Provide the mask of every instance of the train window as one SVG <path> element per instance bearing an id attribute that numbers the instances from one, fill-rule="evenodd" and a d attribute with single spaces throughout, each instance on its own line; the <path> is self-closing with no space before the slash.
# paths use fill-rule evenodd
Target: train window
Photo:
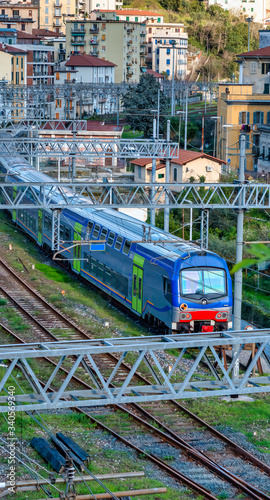
<path id="1" fill-rule="evenodd" d="M 86 239 L 90 239 L 91 234 L 93 226 L 94 225 L 92 221 L 89 221 L 87 225 L 86 235 Z"/>
<path id="2" fill-rule="evenodd" d="M 95 223 L 94 232 L 93 230 L 93 235 L 91 235 L 95 238 L 98 238 L 100 229 L 100 225 L 96 224 Z"/>
<path id="3" fill-rule="evenodd" d="M 105 269 L 105 283 L 110 284 L 111 280 L 111 270 L 110 268 L 106 266 Z"/>
<path id="4" fill-rule="evenodd" d="M 106 238 L 108 231 L 106 228 L 103 228 L 101 232 L 100 239 L 102 240 L 106 240 Z"/>
<path id="5" fill-rule="evenodd" d="M 91 273 L 94 275 L 96 275 L 97 271 L 97 260 L 95 258 L 91 258 Z"/>
<path id="6" fill-rule="evenodd" d="M 138 299 L 141 300 L 142 296 L 141 298 L 141 294 L 142 282 L 141 277 L 139 277 L 138 290 Z"/>
<path id="7" fill-rule="evenodd" d="M 115 234 L 116 233 L 110 232 L 108 237 L 107 244 L 110 246 L 112 246 L 114 241 L 115 235 Z"/>
<path id="8" fill-rule="evenodd" d="M 100 279 L 103 280 L 104 268 L 104 264 L 100 262 L 98 264 L 98 270 L 97 274 Z"/>
<path id="9" fill-rule="evenodd" d="M 46 215 L 44 215 L 44 229 L 48 229 L 49 224 L 48 221 L 48 216 Z"/>
<path id="10" fill-rule="evenodd" d="M 117 273 L 115 271 L 111 270 L 111 286 L 116 289 L 117 289 Z"/>
<path id="11" fill-rule="evenodd" d="M 127 255 L 128 255 L 130 251 L 131 243 L 129 240 L 125 240 L 125 242 L 123 248 L 123 253 Z"/>
<path id="12" fill-rule="evenodd" d="M 172 302 L 172 293 L 171 282 L 169 278 L 167 277 L 163 277 L 163 288 L 165 297 L 171 304 Z"/>
<path id="13" fill-rule="evenodd" d="M 137 276 L 135 273 L 133 276 L 133 296 L 136 296 L 137 292 L 137 287 L 136 289 L 137 281 Z"/>
<path id="14" fill-rule="evenodd" d="M 118 250 L 120 250 L 122 245 L 123 239 L 123 237 L 119 236 L 117 236 L 114 248 Z"/>

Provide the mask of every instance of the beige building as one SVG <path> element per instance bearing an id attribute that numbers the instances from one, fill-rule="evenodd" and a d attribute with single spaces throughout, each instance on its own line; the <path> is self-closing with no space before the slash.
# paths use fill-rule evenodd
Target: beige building
<path id="1" fill-rule="evenodd" d="M 0 8 L 0 19 L 1 27 L 6 28 L 13 28 L 18 30 L 25 31 L 28 33 L 32 33 L 32 29 L 38 28 L 39 20 L 39 9 L 37 5 L 28 4 L 22 3 L 1 3 Z"/>
<path id="2" fill-rule="evenodd" d="M 4 51 L 4 49 L 0 49 L 0 80 L 4 80 L 8 82 L 9 83 L 11 83 L 12 63 L 12 55 Z"/>
<path id="3" fill-rule="evenodd" d="M 239 167 L 239 136 L 243 130 L 246 134 L 246 159 L 245 170 L 256 170 L 257 159 L 253 147 L 259 145 L 260 126 L 270 124 L 270 94 L 253 93 L 253 84 L 219 84 L 218 109 L 217 115 L 219 118 L 217 122 L 217 155 L 222 159 L 228 161 L 233 171 L 237 171 Z"/>
<path id="4" fill-rule="evenodd" d="M 186 151 L 179 149 L 179 158 L 171 160 L 170 169 L 169 182 L 177 184 L 187 182 L 200 182 L 200 178 L 203 176 L 206 182 L 212 183 L 219 182 L 220 176 L 224 169 L 225 165 L 224 161 L 201 152 Z M 152 161 L 148 159 L 138 159 L 131 162 L 134 167 L 134 184 L 142 182 L 151 182 L 152 176 Z M 165 183 L 165 160 L 159 158 L 156 163 L 156 182 Z M 175 190 L 178 191 L 179 189 L 176 185 Z"/>
<path id="5" fill-rule="evenodd" d="M 105 60 L 113 62 L 116 66 L 115 73 L 115 83 L 119 83 L 125 81 L 137 83 L 140 79 L 141 67 L 145 67 L 145 48 L 146 44 L 145 37 L 146 33 L 145 24 L 141 23 L 110 20 L 100 20 L 78 19 L 73 21 L 68 20 L 66 24 L 66 51 L 67 57 L 73 54 L 83 53 L 93 55 Z"/>
<path id="6" fill-rule="evenodd" d="M 253 84 L 253 94 L 257 93 L 262 94 L 270 94 L 270 46 L 269 46 L 255 50 L 238 55 L 239 71 L 239 84 Z"/>
<path id="7" fill-rule="evenodd" d="M 40 15 L 39 28 L 44 29 L 53 30 L 58 33 L 65 33 L 66 23 L 65 25 L 66 20 L 70 17 L 74 17 L 76 12 L 76 0 L 40 0 Z"/>

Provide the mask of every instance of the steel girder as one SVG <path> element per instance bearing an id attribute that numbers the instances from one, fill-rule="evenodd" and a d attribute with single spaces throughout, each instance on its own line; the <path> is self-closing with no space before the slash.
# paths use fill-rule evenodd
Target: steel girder
<path id="1" fill-rule="evenodd" d="M 47 138 L 39 138 L 33 137 L 31 138 L 7 138 L 0 140 L 0 155 L 5 156 L 20 154 L 25 157 L 37 157 L 41 158 L 46 157 L 59 157 L 63 158 L 71 155 L 75 155 L 79 157 L 100 158 L 118 158 L 122 159 L 129 158 L 163 158 L 166 156 L 172 158 L 179 158 L 179 144 L 170 142 L 163 140 L 150 141 L 140 140 L 108 139 L 109 140 L 99 139 L 71 138 L 67 139 Z"/>
<path id="2" fill-rule="evenodd" d="M 120 208 L 128 207 L 139 208 L 169 208 L 228 209 L 249 209 L 253 208 L 270 209 L 270 184 L 196 184 L 190 183 L 176 184 L 144 183 L 136 185 L 132 183 L 86 183 L 78 182 L 62 183 L 52 182 L 46 183 L 14 182 L 14 183 L 0 183 L 0 209 L 16 209 L 33 208 L 33 204 L 25 201 L 26 196 L 30 197 L 35 203 L 35 208 L 48 208 L 52 209 L 70 207 L 89 207 L 89 203 L 93 205 L 106 208 L 113 206 Z"/>
<path id="3" fill-rule="evenodd" d="M 71 131 L 87 131 L 87 120 L 81 120 L 68 119 L 58 120 L 54 119 L 48 120 L 44 120 L 43 116 L 31 118 L 28 114 L 28 118 L 24 117 L 16 117 L 16 122 L 12 122 L 6 118 L 5 122 L 1 123 L 1 128 L 7 131 L 14 132 L 24 131 L 29 132 L 35 130 L 46 130 L 46 132 L 54 132 L 59 130 L 60 132 Z"/>
<path id="4" fill-rule="evenodd" d="M 200 236 L 201 242 L 200 240 L 200 245 L 202 249 L 208 249 L 208 243 L 209 223 L 209 209 L 203 209 L 201 212 L 201 223 Z"/>
<path id="5" fill-rule="evenodd" d="M 16 403 L 15 411 L 37 410 L 79 406 L 96 406 L 137 402 L 205 397 L 270 392 L 270 376 L 253 376 L 252 371 L 261 356 L 268 365 L 267 371 L 269 374 L 270 366 L 263 350 L 270 340 L 270 329 L 261 330 L 230 332 L 203 334 L 178 335 L 79 341 L 0 346 L 0 354 L 1 366 L 7 367 L 2 372 L 2 379 L 0 383 L 0 392 L 5 388 L 7 393 L 0 397 L 0 412 L 8 412 L 8 390 L 11 374 L 15 381 L 18 370 L 26 377 L 29 384 L 28 393 L 21 394 L 20 388 L 15 387 L 14 394 Z M 226 369 L 217 353 L 217 348 L 228 349 L 229 346 L 239 345 L 237 355 L 238 359 L 246 344 L 256 344 L 255 355 L 239 379 L 232 379 L 232 372 L 237 358 L 233 357 Z M 81 364 L 93 381 L 94 387 L 75 390 L 70 385 L 73 376 L 81 377 L 77 371 Z M 182 357 L 188 348 L 194 348 L 195 359 L 183 380 L 183 370 L 179 370 Z M 212 355 L 216 364 L 216 369 L 207 371 L 203 379 L 200 365 L 207 353 Z M 180 350 L 172 367 L 164 364 L 164 353 L 172 348 Z M 99 358 L 108 353 L 112 353 L 119 357 L 119 362 L 112 366 L 103 362 L 99 363 Z M 43 379 L 39 379 L 41 360 L 46 357 L 55 362 L 47 369 Z M 138 382 L 134 374 L 143 366 L 150 384 Z M 123 380 L 122 360 L 128 361 L 132 354 L 132 367 Z M 59 385 L 58 372 L 66 360 L 70 363 L 65 363 L 66 375 Z M 50 386 L 57 380 L 55 392 L 51 392 Z M 112 385 L 117 377 L 117 387 Z M 121 372 L 121 377 L 116 376 Z"/>

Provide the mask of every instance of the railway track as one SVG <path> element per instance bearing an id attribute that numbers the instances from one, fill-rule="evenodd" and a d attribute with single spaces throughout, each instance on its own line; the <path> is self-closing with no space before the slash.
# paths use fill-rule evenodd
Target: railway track
<path id="1" fill-rule="evenodd" d="M 153 462 L 179 481 L 183 482 L 207 498 L 213 498 L 223 490 L 225 481 L 230 484 L 228 498 L 235 498 L 239 491 L 243 492 L 248 498 L 261 499 L 270 499 L 265 493 L 259 491 L 259 484 L 269 481 L 270 469 L 267 465 L 241 448 L 190 412 L 183 406 L 176 402 L 137 405 L 137 404 L 104 408 L 103 413 L 100 408 L 77 410 L 86 414 L 92 421 Z M 28 342 L 39 339 L 43 341 L 56 340 L 62 340 L 60 329 L 64 328 L 65 336 L 70 333 L 72 339 L 76 340 L 90 338 L 90 334 L 81 329 L 37 294 L 14 273 L 4 262 L 0 259 L 0 277 L 1 281 L 0 292 L 17 310 L 19 314 L 31 324 L 31 332 L 28 337 L 23 339 L 9 330 L 6 326 L 2 324 L 2 329 L 17 342 Z M 94 360 L 100 363 L 98 367 L 104 374 L 109 363 L 114 365 L 119 360 L 112 355 Z M 114 419 L 109 427 L 99 420 L 100 415 L 105 414 L 110 422 L 110 415 L 115 415 L 115 409 L 119 416 L 119 421 Z M 74 389 L 83 386 L 90 387 L 86 381 L 73 376 Z M 125 431 L 122 416 L 125 412 L 133 425 Z M 230 459 L 233 463 L 234 473 L 226 467 Z M 123 370 L 120 374 L 129 370 L 129 366 L 123 363 Z M 208 492 L 204 484 L 210 485 L 212 492 Z M 249 461 L 248 471 L 244 470 L 246 461 Z M 266 485 L 265 491 L 270 491 L 270 484 Z M 146 380 L 139 374 L 135 375 L 141 380 Z M 64 367 L 61 375 L 65 376 Z M 247 482 L 254 480 L 254 485 Z M 48 358 L 47 363 L 53 363 Z M 35 308 L 39 311 L 36 315 Z M 170 461 L 174 462 L 173 468 Z M 124 432 L 128 432 L 128 438 Z M 158 449 L 158 453 L 152 453 Z M 249 479 L 244 480 L 241 476 Z"/>

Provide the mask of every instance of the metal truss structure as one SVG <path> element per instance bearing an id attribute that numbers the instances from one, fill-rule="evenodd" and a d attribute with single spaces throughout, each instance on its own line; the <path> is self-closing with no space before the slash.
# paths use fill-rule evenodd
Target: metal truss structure
<path id="1" fill-rule="evenodd" d="M 27 114 L 28 118 L 22 117 L 16 117 L 16 121 L 6 121 L 1 123 L 1 130 L 8 131 L 12 133 L 18 132 L 22 130 L 28 132 L 28 133 L 34 130 L 44 130 L 47 132 L 54 132 L 59 131 L 63 132 L 68 131 L 74 132 L 75 131 L 87 131 L 87 120 L 68 119 L 70 120 L 58 120 L 54 119 L 50 120 L 45 120 L 43 116 L 32 118 Z"/>
<path id="2" fill-rule="evenodd" d="M 5 367 L 0 385 L 0 393 L 6 390 L 6 394 L 0 396 L 0 412 L 7 412 L 10 389 L 10 376 L 16 377 L 19 370 L 24 375 L 29 385 L 23 394 L 19 388 L 13 387 L 16 404 L 15 411 L 41 410 L 59 408 L 108 405 L 129 403 L 204 397 L 262 393 L 270 392 L 270 376 L 253 376 L 252 371 L 261 356 L 265 358 L 270 373 L 269 359 L 264 354 L 264 350 L 270 339 L 270 329 L 260 330 L 218 333 L 161 336 L 63 342 L 0 346 L 1 367 Z M 236 378 L 233 374 L 234 367 L 246 344 L 256 344 L 255 354 L 241 376 Z M 72 388 L 72 376 L 80 376 L 77 370 L 82 367 L 93 382 L 88 388 L 76 389 Z M 218 349 L 226 349 L 238 345 L 237 353 L 225 368 L 222 357 L 218 356 Z M 195 360 L 186 374 L 181 368 L 181 361 L 187 349 L 194 349 Z M 164 353 L 173 347 L 179 353 L 172 366 L 164 366 Z M 45 358 L 52 360 L 51 369 L 47 367 L 42 383 L 39 379 L 40 361 Z M 117 363 L 99 363 L 98 359 L 108 353 L 116 355 Z M 135 374 L 142 367 L 149 383 L 137 379 Z M 130 362 L 131 367 L 124 377 L 121 362 Z M 209 369 L 202 380 L 201 362 L 207 362 Z M 64 364 L 66 372 L 65 379 L 57 378 L 59 371 Z M 209 355 L 215 359 L 215 366 L 210 362 Z M 52 393 L 51 384 L 58 388 Z M 121 371 L 121 378 L 117 376 Z M 118 382 L 114 384 L 116 377 Z"/>
<path id="3" fill-rule="evenodd" d="M 89 207 L 89 203 L 94 206 L 106 208 L 110 207 L 121 208 L 131 207 L 136 208 L 152 208 L 161 209 L 167 207 L 171 209 L 175 208 L 222 209 L 242 209 L 247 210 L 252 208 L 263 209 L 270 209 L 270 184 L 226 184 L 208 183 L 199 184 L 189 183 L 177 184 L 144 183 L 135 185 L 134 183 L 105 183 L 67 182 L 63 183 L 51 182 L 46 183 L 40 182 L 16 182 L 10 183 L 0 183 L 0 209 L 20 209 L 33 208 L 33 204 L 25 199 L 27 197 L 34 201 L 36 209 L 63 209 L 67 207 Z"/>
<path id="4" fill-rule="evenodd" d="M 201 212 L 201 221 L 200 238 L 200 242 L 201 248 L 208 249 L 209 229 L 209 209 L 203 209 Z"/>
<path id="5" fill-rule="evenodd" d="M 6 138 L 0 141 L 0 156 L 8 156 L 16 154 L 20 154 L 25 157 L 30 158 L 36 157 L 41 158 L 47 157 L 52 158 L 73 156 L 93 158 L 117 158 L 121 159 L 130 158 L 161 158 L 166 157 L 171 159 L 179 157 L 179 144 L 170 142 L 163 140 L 147 141 L 143 140 L 107 139 L 109 140 L 97 139 L 73 138 L 66 139 L 50 138 L 16 138 L 16 142 L 13 138 Z"/>

